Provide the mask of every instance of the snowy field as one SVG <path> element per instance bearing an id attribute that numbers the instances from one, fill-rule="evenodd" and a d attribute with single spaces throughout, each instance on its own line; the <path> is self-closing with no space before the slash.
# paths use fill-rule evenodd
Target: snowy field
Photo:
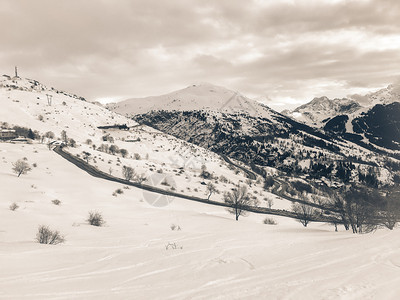
<path id="1" fill-rule="evenodd" d="M 263 225 L 264 215 L 251 214 L 236 221 L 225 209 L 174 198 L 169 206 L 162 208 L 151 207 L 144 199 L 142 191 L 134 188 L 126 189 L 121 185 L 92 177 L 47 149 L 45 145 L 16 145 L 0 143 L 0 299 L 261 299 L 398 299 L 400 294 L 400 236 L 398 231 L 381 230 L 369 235 L 354 235 L 339 228 L 339 232 L 334 232 L 333 226 L 312 222 L 307 229 L 292 219 L 273 217 L 279 225 Z M 43 245 L 34 241 L 38 226 L 43 224 L 65 235 L 66 243 L 57 245 Z M 38 164 L 29 173 L 18 178 L 12 171 L 11 163 L 25 156 L 29 164 Z M 85 221 L 90 210 L 97 210 L 103 214 L 106 224 L 102 227 L 89 226 Z M 125 192 L 115 197 L 111 195 L 119 187 Z M 14 201 L 20 206 L 12 212 L 9 207 Z M 56 199 L 61 200 L 60 206 L 51 202 Z M 171 230 L 173 223 L 182 230 Z"/>

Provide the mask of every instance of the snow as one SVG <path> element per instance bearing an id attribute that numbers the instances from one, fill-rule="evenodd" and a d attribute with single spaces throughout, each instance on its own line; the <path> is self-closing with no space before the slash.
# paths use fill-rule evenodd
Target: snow
<path id="1" fill-rule="evenodd" d="M 315 98 L 311 101 L 298 107 L 292 111 L 285 111 L 285 114 L 296 119 L 296 120 L 315 127 L 321 128 L 325 124 L 324 120 L 330 119 L 339 115 L 348 115 L 349 119 L 346 125 L 346 131 L 353 134 L 352 120 L 360 116 L 361 114 L 366 112 L 374 106 L 378 104 L 388 104 L 400 101 L 400 90 L 398 84 L 392 84 L 375 92 L 372 92 L 362 96 L 358 95 L 350 95 L 349 98 L 337 99 L 331 100 L 324 96 L 319 98 Z M 342 108 L 347 106 L 352 108 L 342 111 Z M 356 106 L 358 102 L 360 106 Z"/>
<path id="2" fill-rule="evenodd" d="M 340 228 L 337 233 L 330 224 L 312 223 L 306 229 L 292 219 L 273 216 L 279 225 L 264 225 L 265 215 L 250 214 L 237 220 L 223 208 L 176 198 L 167 207 L 153 207 L 146 201 L 142 190 L 92 177 L 47 148 L 45 144 L 20 144 L 0 143 L 0 299 L 255 299 L 397 299 L 400 292 L 400 259 L 398 252 L 400 241 L 398 230 L 380 230 L 370 235 L 354 235 Z M 45 132 L 51 130 L 58 134 L 64 129 L 78 142 L 78 148 L 68 148 L 75 155 L 91 148 L 84 143 L 88 137 L 99 146 L 103 135 L 110 132 L 97 129 L 99 125 L 130 122 L 125 118 L 109 112 L 103 108 L 75 98 L 55 93 L 52 107 L 48 106 L 43 97 L 47 91 L 8 90 L 1 87 L 1 101 L 0 120 Z M 193 180 L 189 182 L 174 175 L 174 169 L 183 164 L 188 157 L 203 157 L 209 171 L 226 176 L 232 183 L 218 183 L 218 188 L 223 192 L 245 177 L 232 171 L 214 154 L 144 126 L 125 132 L 113 132 L 115 144 L 128 150 L 130 154 L 139 153 L 143 159 L 123 158 L 93 150 L 98 168 L 106 170 L 111 165 L 118 173 L 117 158 L 143 172 L 148 172 L 150 163 L 172 175 L 182 189 L 198 187 L 198 175 L 203 161 L 199 160 L 184 170 Z M 57 245 L 43 245 L 34 241 L 38 226 L 43 224 L 60 231 L 66 238 L 66 243 Z M 250 192 L 261 197 L 274 197 L 274 208 L 290 207 L 290 202 L 263 191 L 260 184 L 254 184 Z M 29 173 L 18 178 L 12 171 L 12 163 L 24 157 L 30 165 L 36 164 Z M 86 221 L 89 211 L 100 211 L 107 223 L 102 227 L 89 226 Z M 140 135 L 141 143 L 130 143 L 122 140 Z M 14 211 L 8 208 L 15 201 L 20 207 Z M 49 117 L 43 122 L 36 119 L 39 114 Z M 118 189 L 124 190 L 117 196 L 111 195 Z M 177 249 L 165 248 L 168 244 L 175 244 Z M 61 205 L 52 204 L 55 199 L 61 200 Z M 182 230 L 171 230 L 172 223 Z M 204 191 L 199 189 L 199 195 L 204 195 Z M 221 199 L 221 195 L 215 195 L 215 199 Z"/>
<path id="3" fill-rule="evenodd" d="M 111 195 L 121 185 L 92 177 L 47 149 L 46 145 L 17 145 L 2 143 L 0 150 L 1 213 L 0 226 L 0 299 L 123 299 L 135 297 L 146 299 L 206 299 L 218 297 L 222 299 L 249 298 L 298 299 L 299 295 L 311 299 L 363 298 L 382 299 L 395 299 L 400 291 L 400 259 L 398 255 L 400 237 L 396 231 L 381 230 L 369 235 L 353 235 L 341 229 L 336 233 L 331 225 L 313 223 L 306 229 L 293 220 L 280 217 L 273 217 L 279 224 L 274 226 L 261 224 L 265 216 L 252 214 L 237 221 L 224 209 L 175 198 L 169 206 L 162 208 L 151 207 L 143 198 L 142 191 L 132 187 L 116 198 Z M 35 232 L 40 224 L 46 224 L 66 235 L 66 243 L 54 246 L 34 243 Z M 24 156 L 30 164 L 36 161 L 37 167 L 19 178 L 11 172 L 11 162 Z M 89 210 L 100 210 L 106 221 L 106 227 L 92 227 L 85 222 Z M 15 211 L 8 210 L 8 206 L 15 201 L 20 207 Z M 178 249 L 165 249 L 167 243 L 175 243 Z M 181 231 L 171 231 L 171 224 L 180 225 Z M 58 198 L 62 203 L 58 207 L 50 202 Z"/>
<path id="4" fill-rule="evenodd" d="M 269 118 L 277 113 L 264 105 L 254 100 L 248 98 L 237 92 L 229 90 L 225 88 L 207 83 L 201 83 L 189 86 L 185 88 L 165 95 L 142 98 L 135 98 L 129 99 L 116 103 L 109 104 L 108 108 L 113 111 L 128 116 L 150 112 L 152 110 L 181 111 L 202 110 L 214 112 L 237 113 L 245 113 L 254 116 L 259 116 Z"/>

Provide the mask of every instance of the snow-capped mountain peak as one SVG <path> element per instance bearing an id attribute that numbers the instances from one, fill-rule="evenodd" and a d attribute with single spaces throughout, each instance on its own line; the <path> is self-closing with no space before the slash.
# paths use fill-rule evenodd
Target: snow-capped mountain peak
<path id="1" fill-rule="evenodd" d="M 359 97 L 353 97 L 357 100 L 364 106 L 371 107 L 378 104 L 390 104 L 394 102 L 399 102 L 400 100 L 400 84 L 391 84 L 384 88 L 372 93 L 368 93 L 367 95 Z"/>
<path id="2" fill-rule="evenodd" d="M 326 121 L 339 115 L 344 115 L 357 114 L 367 111 L 376 105 L 381 104 L 385 105 L 400 101 L 400 84 L 391 84 L 386 87 L 377 91 L 362 95 L 355 94 L 341 99 L 336 98 L 332 100 L 325 96 L 315 98 L 306 104 L 302 105 L 291 111 L 286 110 L 281 113 L 312 126 L 323 127 Z"/>
<path id="3" fill-rule="evenodd" d="M 152 111 L 164 110 L 167 111 L 191 111 L 198 110 L 211 111 L 225 113 L 244 113 L 255 116 L 259 116 L 270 117 L 272 110 L 258 102 L 248 98 L 238 92 L 206 82 L 194 84 L 182 89 L 164 95 L 141 98 L 132 98 L 116 103 L 112 103 L 108 105 L 109 109 L 124 115 L 129 116 L 146 113 Z"/>
<path id="4" fill-rule="evenodd" d="M 355 112 L 361 108 L 360 104 L 356 100 L 344 98 L 340 99 L 336 98 L 334 99 L 330 99 L 325 96 L 322 97 L 316 97 L 311 101 L 305 104 L 300 106 L 293 111 L 285 112 L 285 114 L 305 123 L 314 126 L 320 127 L 324 122 L 326 120 L 334 116 L 341 114 L 347 114 Z"/>

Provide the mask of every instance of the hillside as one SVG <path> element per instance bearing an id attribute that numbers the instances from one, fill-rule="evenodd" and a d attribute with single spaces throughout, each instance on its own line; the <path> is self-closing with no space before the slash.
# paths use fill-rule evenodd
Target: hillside
<path id="1" fill-rule="evenodd" d="M 151 111 L 163 110 L 168 111 L 184 111 L 193 110 L 216 111 L 224 113 L 245 113 L 253 116 L 268 117 L 277 113 L 262 104 L 246 97 L 237 92 L 218 86 L 208 83 L 201 83 L 192 85 L 180 90 L 163 95 L 144 98 L 137 98 L 129 99 L 116 103 L 107 104 L 107 108 L 122 115 L 130 117 L 139 114 L 147 113 Z"/>
<path id="2" fill-rule="evenodd" d="M 233 192 L 237 185 L 246 186 L 248 200 L 267 211 L 292 212 L 292 203 L 305 203 L 315 211 L 314 220 L 336 216 L 331 210 L 332 197 L 326 191 L 327 184 L 333 184 L 338 176 L 327 178 L 319 163 L 334 163 L 337 172 L 353 165 L 352 176 L 372 168 L 362 160 L 367 160 L 379 174 L 379 185 L 392 183 L 394 174 L 381 157 L 369 150 L 346 141 L 334 140 L 320 132 L 265 108 L 264 116 L 245 113 L 213 111 L 154 111 L 140 116 L 140 124 L 72 94 L 47 87 L 33 80 L 5 77 L 0 84 L 0 127 L 7 129 L 23 126 L 32 130 L 36 136 L 27 142 L 0 141 L 0 254 L 0 299 L 191 299 L 239 299 L 269 298 L 298 299 L 299 295 L 309 299 L 363 298 L 396 299 L 399 283 L 397 250 L 400 246 L 397 230 L 380 229 L 372 235 L 353 235 L 340 223 L 312 222 L 305 228 L 297 220 L 272 214 L 246 213 L 237 220 L 225 207 L 207 204 L 207 198 L 217 203 L 224 201 L 224 193 Z M 66 144 L 62 149 L 83 165 L 125 180 L 122 167 L 132 167 L 135 173 L 129 185 L 92 176 L 51 149 L 54 141 Z M 64 243 L 52 245 L 38 243 L 36 237 L 39 225 L 45 225 L 65 237 Z M 271 157 L 270 165 L 260 165 L 269 176 L 251 178 L 248 163 L 253 156 L 257 158 Z M 307 168 L 311 174 L 321 175 L 317 179 L 287 172 L 298 158 L 298 168 Z M 32 169 L 19 177 L 12 170 L 18 159 L 27 163 Z M 104 226 L 91 226 L 88 222 L 89 212 L 99 212 L 104 219 Z M 205 203 L 169 196 L 168 192 L 201 198 Z M 162 189 L 165 193 L 154 193 L 141 189 L 139 182 Z M 228 159 L 218 154 L 217 147 L 234 158 Z M 206 188 L 211 183 L 216 188 L 211 195 Z M 50 104 L 45 94 L 53 96 Z M 354 162 L 343 161 L 354 156 Z M 44 134 L 53 131 L 54 137 Z"/>
<path id="3" fill-rule="evenodd" d="M 295 119 L 298 121 L 314 127 L 321 128 L 325 126 L 327 122 L 337 116 L 348 115 L 351 119 L 356 118 L 361 114 L 365 113 L 377 105 L 387 105 L 396 102 L 400 102 L 400 86 L 397 84 L 392 84 L 375 92 L 371 92 L 365 95 L 349 95 L 348 98 L 336 99 L 330 99 L 324 96 L 323 97 L 315 98 L 311 101 L 291 111 L 286 110 L 281 113 Z"/>
<path id="4" fill-rule="evenodd" d="M 219 114 L 202 111 L 170 112 L 162 111 L 154 111 L 150 113 L 135 116 L 134 120 L 175 136 L 188 142 L 193 143 L 217 153 L 226 155 L 241 162 L 246 166 L 263 177 L 270 173 L 270 168 L 280 171 L 282 175 L 292 178 L 301 177 L 307 180 L 311 185 L 317 185 L 322 180 L 323 185 L 334 186 L 341 186 L 347 181 L 358 182 L 361 174 L 365 172 L 373 172 L 379 177 L 380 185 L 390 184 L 399 170 L 391 166 L 381 152 L 376 152 L 365 145 L 357 145 L 344 139 L 340 140 L 333 136 L 324 134 L 312 128 L 284 117 L 278 118 L 272 122 L 266 119 L 237 114 Z M 341 177 L 339 170 L 343 167 L 344 162 L 352 176 Z M 394 160 L 395 165 L 399 164 L 399 160 Z"/>
<path id="5" fill-rule="evenodd" d="M 206 187 L 200 183 L 205 180 L 198 178 L 203 164 L 215 178 L 230 178 L 229 182 L 220 182 L 215 185 L 221 190 L 247 179 L 243 173 L 238 174 L 218 155 L 205 149 L 186 142 L 147 126 L 139 126 L 136 122 L 102 107 L 88 102 L 64 92 L 57 92 L 53 89 L 49 89 L 39 83 L 40 89 L 36 89 L 31 86 L 32 80 L 24 79 L 4 79 L 0 88 L 0 100 L 5 109 L 0 111 L 0 123 L 3 127 L 22 126 L 32 129 L 37 137 L 45 145 L 53 140 L 61 140 L 61 132 L 65 130 L 68 140 L 74 140 L 75 145 L 68 148 L 69 152 L 81 158 L 86 157 L 91 164 L 103 171 L 122 177 L 122 165 L 134 167 L 135 172 L 150 181 L 159 176 L 172 182 L 166 185 L 156 182 L 157 185 L 165 189 L 175 189 L 193 196 L 205 197 Z M 126 125 L 130 130 L 114 128 L 114 124 Z M 45 137 L 45 132 L 53 132 L 55 137 L 51 139 Z M 53 96 L 51 105 L 47 102 L 47 95 Z M 222 193 L 214 196 L 222 202 Z M 289 204 L 284 204 L 280 208 L 287 208 Z M 261 185 L 258 190 L 262 190 Z"/>
<path id="6" fill-rule="evenodd" d="M 1 212 L 0 251 L 6 254 L 0 257 L 0 299 L 103 299 L 120 299 L 140 295 L 141 298 L 163 299 L 211 298 L 219 294 L 221 299 L 244 298 L 295 298 L 300 294 L 309 298 L 364 298 L 373 295 L 377 298 L 396 299 L 400 279 L 397 275 L 399 236 L 397 230 L 392 232 L 381 230 L 371 235 L 352 235 L 341 228 L 335 233 L 332 226 L 312 222 L 306 229 L 292 219 L 275 217 L 278 225 L 264 225 L 262 216 L 251 215 L 236 222 L 225 209 L 176 199 L 165 209 L 155 208 L 142 201 L 142 192 L 133 187 L 117 197 L 110 195 L 122 185 L 102 181 L 88 175 L 60 158 L 41 145 L 24 145 L 0 144 L 1 163 L 0 174 L 2 185 L 0 205 Z M 37 244 L 34 240 L 38 224 L 46 224 L 66 235 L 66 243 L 55 246 Z M 10 172 L 10 162 L 26 155 L 28 162 L 35 162 L 39 165 L 31 172 L 19 178 Z M 85 221 L 89 210 L 101 211 L 107 223 L 102 227 L 89 226 Z M 7 208 L 13 200 L 21 206 L 14 212 Z M 171 230 L 171 224 L 179 225 L 182 230 Z M 177 249 L 166 249 L 168 243 L 177 245 Z M 61 205 L 51 204 L 54 199 L 61 200 Z"/>
<path id="7" fill-rule="evenodd" d="M 357 102 L 353 100 L 344 98 L 345 99 L 330 99 L 326 97 L 322 97 L 318 98 L 314 98 L 311 102 L 305 104 L 298 107 L 292 111 L 283 111 L 282 113 L 295 119 L 298 121 L 318 128 L 322 127 L 325 122 L 334 116 L 348 114 L 355 112 L 361 109 L 361 105 Z"/>
<path id="8" fill-rule="evenodd" d="M 53 88 L 49 88 L 35 80 L 20 78 L 9 78 L 4 75 L 0 81 L 0 101 L 2 108 L 0 111 L 0 121 L 20 126 L 26 126 L 43 133 L 49 131 L 53 131 L 56 135 L 60 134 L 62 130 L 66 130 L 69 136 L 74 139 L 84 142 L 87 138 L 92 137 L 101 136 L 101 131 L 96 128 L 103 125 L 124 124 L 134 125 L 136 123 L 127 119 L 100 106 L 84 101 L 84 98 L 76 96 L 67 92 L 59 91 Z M 48 94 L 51 98 L 51 105 L 48 104 Z"/>
<path id="9" fill-rule="evenodd" d="M 325 131 L 334 133 L 357 142 L 369 143 L 382 148 L 391 150 L 400 151 L 400 102 L 395 102 L 385 105 L 377 104 L 369 110 L 360 114 L 342 115 L 337 116 L 329 120 L 324 127 Z"/>

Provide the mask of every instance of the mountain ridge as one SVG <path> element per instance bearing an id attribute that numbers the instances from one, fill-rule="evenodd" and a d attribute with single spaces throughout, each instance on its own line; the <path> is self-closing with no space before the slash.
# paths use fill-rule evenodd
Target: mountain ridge
<path id="1" fill-rule="evenodd" d="M 278 113 L 265 105 L 247 97 L 236 91 L 230 90 L 226 88 L 208 83 L 201 83 L 199 84 L 194 84 L 173 92 L 157 96 L 153 96 L 142 98 L 132 98 L 120 102 L 107 104 L 107 108 L 115 112 L 128 116 L 146 113 L 155 110 L 175 111 L 197 110 L 214 111 L 218 112 L 233 113 L 237 112 L 266 117 L 267 117 Z"/>
<path id="2" fill-rule="evenodd" d="M 360 95 L 356 94 L 347 96 L 349 97 L 338 99 L 340 98 L 330 99 L 325 96 L 315 98 L 309 102 L 299 106 L 293 110 L 284 110 L 282 113 L 299 121 L 318 128 L 322 128 L 331 119 L 340 115 L 354 115 L 354 118 L 359 116 L 361 113 L 365 113 L 376 105 L 380 104 L 384 105 L 400 101 L 400 84 L 391 84 L 384 88 L 380 89 L 374 92 L 367 93 L 366 95 Z"/>

